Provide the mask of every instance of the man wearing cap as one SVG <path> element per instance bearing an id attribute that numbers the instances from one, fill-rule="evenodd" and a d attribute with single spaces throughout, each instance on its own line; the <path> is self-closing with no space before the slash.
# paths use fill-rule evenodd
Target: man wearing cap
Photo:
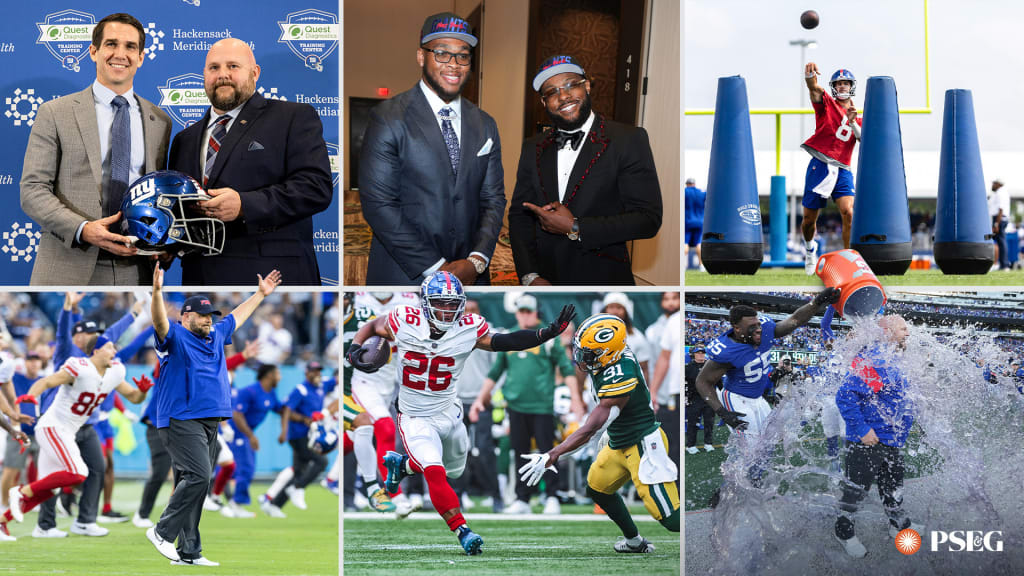
<path id="1" fill-rule="evenodd" d="M 988 207 L 992 222 L 992 227 L 995 255 L 999 270 L 1010 270 L 1006 239 L 1006 231 L 1009 223 L 1010 211 L 1010 200 L 1008 192 L 1004 189 L 1004 185 L 1001 179 L 997 179 L 992 182 L 992 191 L 988 198 Z"/>
<path id="2" fill-rule="evenodd" d="M 644 129 L 612 121 L 591 111 L 590 84 L 580 63 L 573 56 L 562 55 L 545 59 L 533 80 L 533 87 L 538 93 L 555 129 L 527 139 L 522 147 L 514 192 L 509 210 L 509 230 L 516 270 L 522 285 L 633 285 L 634 281 L 627 241 L 656 236 L 662 220 L 661 193 L 647 134 Z"/>
<path id="3" fill-rule="evenodd" d="M 360 196 L 363 214 L 373 233 L 366 279 L 368 285 L 414 286 L 438 270 L 452 272 L 465 284 L 489 284 L 489 265 L 502 224 L 505 202 L 500 142 L 495 120 L 459 94 L 469 78 L 476 39 L 468 22 L 448 12 L 426 18 L 415 57 L 423 73 L 419 84 L 372 109 L 365 133 L 360 161 Z"/>
<path id="4" fill-rule="evenodd" d="M 685 366 L 686 394 L 686 449 L 689 454 L 698 454 L 698 449 L 696 443 L 698 426 L 702 421 L 704 433 L 704 447 L 706 451 L 714 451 L 713 440 L 715 415 L 713 410 L 703 399 L 697 389 L 696 382 L 699 373 L 706 361 L 706 352 L 703 347 L 698 346 L 691 349 L 692 361 Z"/>
<path id="5" fill-rule="evenodd" d="M 322 365 L 315 361 L 308 364 L 305 371 L 305 381 L 293 389 L 284 405 L 281 417 L 282 429 L 279 443 L 286 438 L 293 451 L 293 477 L 271 501 L 261 501 L 261 508 L 271 517 L 285 517 L 280 508 L 290 501 L 302 511 L 307 508 L 304 496 L 306 486 L 313 482 L 326 468 L 328 461 L 326 456 L 315 451 L 309 446 L 308 439 L 310 427 L 314 421 L 321 418 L 325 395 L 322 386 Z"/>
<path id="6" fill-rule="evenodd" d="M 512 450 L 519 455 L 531 454 L 531 439 L 535 440 L 537 449 L 545 453 L 554 446 L 555 424 L 554 406 L 555 368 L 561 373 L 571 393 L 571 409 L 578 423 L 583 421 L 584 407 L 575 371 L 559 338 L 554 338 L 530 350 L 500 352 L 471 408 L 470 420 L 475 422 L 490 403 L 492 391 L 503 373 L 506 377 L 502 392 L 507 404 L 507 413 L 510 426 L 509 436 Z M 533 295 L 525 294 L 517 298 L 515 315 L 519 330 L 535 329 L 540 325 L 537 300 Z M 509 514 L 527 514 L 531 512 L 529 501 L 534 489 L 522 480 L 517 479 L 515 489 L 517 499 L 503 511 Z M 546 482 L 545 514 L 560 514 L 560 503 L 557 497 L 558 481 L 553 471 L 545 474 Z"/>
<path id="7" fill-rule="evenodd" d="M 168 319 L 162 292 L 164 272 L 158 265 L 154 271 L 151 309 L 157 353 L 160 358 L 160 370 L 156 390 L 156 425 L 161 439 L 171 457 L 175 484 L 173 493 L 157 525 L 147 530 L 146 536 L 161 554 L 177 565 L 218 565 L 202 557 L 199 524 L 212 472 L 212 462 L 218 447 L 217 434 L 219 423 L 232 417 L 231 389 L 223 347 L 231 343 L 231 334 L 246 321 L 264 299 L 272 293 L 281 282 L 281 273 L 274 269 L 264 278 L 257 273 L 258 290 L 215 325 L 212 317 L 220 314 L 207 297 L 196 295 L 185 300 L 181 310 L 180 323 L 171 324 Z"/>
<path id="8" fill-rule="evenodd" d="M 695 179 L 689 177 L 685 182 L 684 198 L 685 204 L 685 248 L 687 255 L 687 269 L 697 269 L 700 265 L 700 247 L 703 224 L 706 193 L 696 186 Z"/>

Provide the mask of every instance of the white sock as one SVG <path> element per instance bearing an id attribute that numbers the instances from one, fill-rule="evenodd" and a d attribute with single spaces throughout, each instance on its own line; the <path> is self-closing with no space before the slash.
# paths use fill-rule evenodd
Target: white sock
<path id="1" fill-rule="evenodd" d="M 374 480 L 370 481 L 366 481 L 364 488 L 367 496 L 369 499 L 376 492 L 381 488 L 375 478 Z"/>
<path id="2" fill-rule="evenodd" d="M 804 244 L 805 250 L 809 252 L 813 252 L 817 247 L 817 243 L 812 239 L 813 240 L 804 240 Z"/>
<path id="3" fill-rule="evenodd" d="M 416 474 L 415 470 L 413 470 L 412 466 L 412 462 L 411 458 L 405 461 L 405 468 L 406 472 L 408 475 L 412 475 Z"/>
<path id="4" fill-rule="evenodd" d="M 328 481 L 337 482 L 339 481 L 342 458 L 336 458 L 334 463 L 328 473 L 327 476 Z"/>
<path id="5" fill-rule="evenodd" d="M 294 477 L 294 470 L 289 466 L 280 472 L 267 492 L 267 494 L 271 499 L 275 498 Z"/>
<path id="6" fill-rule="evenodd" d="M 373 442 L 373 426 L 362 426 L 352 430 L 352 436 L 358 471 L 366 484 L 375 483 L 377 478 L 376 461 L 376 454 Z"/>

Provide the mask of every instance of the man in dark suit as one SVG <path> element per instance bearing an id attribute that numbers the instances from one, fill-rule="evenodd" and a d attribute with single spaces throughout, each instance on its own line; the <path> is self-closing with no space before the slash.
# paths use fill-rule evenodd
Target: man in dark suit
<path id="1" fill-rule="evenodd" d="M 661 224 L 662 206 L 659 184 L 647 135 L 644 129 L 612 121 L 592 112 L 589 83 L 582 68 L 572 56 L 556 56 L 545 60 L 534 79 L 533 87 L 540 95 L 548 115 L 556 129 L 527 139 L 523 145 L 509 215 L 510 237 L 517 274 L 522 285 L 574 284 L 579 285 L 635 284 L 626 242 L 655 236 Z"/>
<path id="2" fill-rule="evenodd" d="M 371 113 L 360 161 L 360 197 L 364 216 L 373 232 L 366 283 L 372 285 L 414 286 L 438 270 L 454 273 L 465 284 L 489 284 L 489 264 L 502 223 L 505 201 L 499 137 L 495 120 L 459 95 L 469 77 L 472 51 L 477 42 L 468 23 L 451 12 L 428 16 L 421 31 L 417 60 L 423 72 L 419 84 L 374 108 Z"/>
<path id="3" fill-rule="evenodd" d="M 280 270 L 285 285 L 321 285 L 314 247 L 312 216 L 327 209 L 332 201 L 333 187 L 321 120 L 312 105 L 265 99 L 254 90 L 261 71 L 249 46 L 241 40 L 230 38 L 216 42 L 208 52 L 204 72 L 205 89 L 212 107 L 200 121 L 177 134 L 171 145 L 169 167 L 188 174 L 200 182 L 214 199 L 198 203 L 203 214 L 226 222 L 226 240 L 220 256 L 188 255 L 182 258 L 182 285 L 232 285 L 249 283 L 253 273 L 267 274 L 274 269 Z"/>

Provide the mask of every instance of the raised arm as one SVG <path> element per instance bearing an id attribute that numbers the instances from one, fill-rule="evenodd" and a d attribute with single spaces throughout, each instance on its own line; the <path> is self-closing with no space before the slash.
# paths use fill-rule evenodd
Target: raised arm
<path id="1" fill-rule="evenodd" d="M 826 287 L 813 298 L 812 301 L 797 309 L 794 313 L 784 320 L 776 324 L 775 329 L 775 338 L 781 338 L 787 336 L 799 327 L 807 324 L 814 315 L 824 313 L 827 306 L 838 301 L 841 294 L 839 289 L 831 287 Z"/>
<path id="2" fill-rule="evenodd" d="M 139 388 L 132 386 L 125 381 L 120 382 L 115 390 L 130 402 L 137 404 L 141 403 L 145 398 L 148 391 L 154 384 L 144 375 L 139 379 L 134 380 Z"/>
<path id="3" fill-rule="evenodd" d="M 808 62 L 805 66 L 805 82 L 809 90 L 810 98 L 812 103 L 819 103 L 823 101 L 823 96 L 824 90 L 818 82 L 818 77 L 820 74 L 816 63 L 812 62 Z"/>
<path id="4" fill-rule="evenodd" d="M 546 327 L 535 330 L 521 330 L 509 333 L 486 334 L 477 340 L 476 348 L 492 351 L 512 351 L 527 350 L 538 346 L 562 333 L 574 319 L 576 314 L 574 305 L 570 304 L 563 307 L 557 319 Z"/>
<path id="5" fill-rule="evenodd" d="M 153 275 L 153 285 L 151 305 L 151 315 L 153 323 L 154 332 L 158 340 L 164 340 L 170 330 L 170 326 L 167 316 L 162 292 L 163 278 L 164 272 L 159 263 L 156 263 Z"/>
<path id="6" fill-rule="evenodd" d="M 258 290 L 251 296 L 234 309 L 231 313 L 235 320 L 235 328 L 236 330 L 243 325 L 267 295 L 272 294 L 281 281 L 281 273 L 277 270 L 272 270 L 265 279 L 258 274 Z"/>

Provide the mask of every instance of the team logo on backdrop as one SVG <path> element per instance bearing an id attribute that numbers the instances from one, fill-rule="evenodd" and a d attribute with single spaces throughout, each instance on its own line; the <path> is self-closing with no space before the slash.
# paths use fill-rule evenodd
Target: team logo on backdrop
<path id="1" fill-rule="evenodd" d="M 14 126 L 32 126 L 39 107 L 44 102 L 43 98 L 35 95 L 35 90 L 31 88 L 24 90 L 18 88 L 13 92 L 14 96 L 5 98 L 6 109 L 4 115 L 8 118 L 12 119 Z"/>
<path id="2" fill-rule="evenodd" d="M 10 255 L 10 262 L 17 262 L 21 261 L 28 262 L 32 260 L 33 255 L 36 251 L 41 234 L 38 230 L 33 230 L 34 222 L 23 223 L 15 222 L 11 226 L 11 230 L 2 233 L 3 244 L 0 248 L 4 254 Z"/>
<path id="3" fill-rule="evenodd" d="M 331 143 L 326 143 L 329 157 L 329 160 L 333 183 L 334 187 L 338 185 L 341 167 L 340 148 L 338 145 Z"/>
<path id="4" fill-rule="evenodd" d="M 323 61 L 337 48 L 340 31 L 337 15 L 325 11 L 313 9 L 309 9 L 288 14 L 286 21 L 278 22 L 281 29 L 281 35 L 278 42 L 286 43 L 294 54 L 305 62 L 306 67 L 319 71 L 323 71 Z"/>
<path id="5" fill-rule="evenodd" d="M 202 119 L 210 103 L 204 88 L 203 75 L 195 73 L 188 73 L 170 78 L 164 86 L 158 88 L 161 95 L 159 106 L 185 128 Z"/>
<path id="6" fill-rule="evenodd" d="M 89 55 L 89 48 L 92 38 L 92 32 L 96 24 L 95 16 L 82 11 L 69 9 L 47 15 L 43 23 L 35 23 L 40 31 L 40 35 L 36 43 L 45 45 L 48 51 L 59 61 L 65 69 L 80 72 L 80 61 Z"/>
<path id="7" fill-rule="evenodd" d="M 257 90 L 257 92 L 267 99 L 275 100 L 288 101 L 287 97 L 278 93 L 277 87 L 265 88 L 261 85 Z"/>
<path id="8" fill-rule="evenodd" d="M 746 204 L 738 207 L 737 210 L 739 216 L 742 221 L 748 224 L 755 225 L 761 225 L 761 213 L 758 205 L 754 204 Z"/>
<path id="9" fill-rule="evenodd" d="M 201 0 L 182 0 L 185 4 L 194 5 L 192 6 L 199 7 L 201 3 Z"/>
<path id="10" fill-rule="evenodd" d="M 165 35 L 163 31 L 157 30 L 155 23 L 150 22 L 144 31 L 149 38 L 149 46 L 144 49 L 144 56 L 151 60 L 153 60 L 156 56 L 156 52 L 164 50 L 165 46 L 162 41 Z"/>

